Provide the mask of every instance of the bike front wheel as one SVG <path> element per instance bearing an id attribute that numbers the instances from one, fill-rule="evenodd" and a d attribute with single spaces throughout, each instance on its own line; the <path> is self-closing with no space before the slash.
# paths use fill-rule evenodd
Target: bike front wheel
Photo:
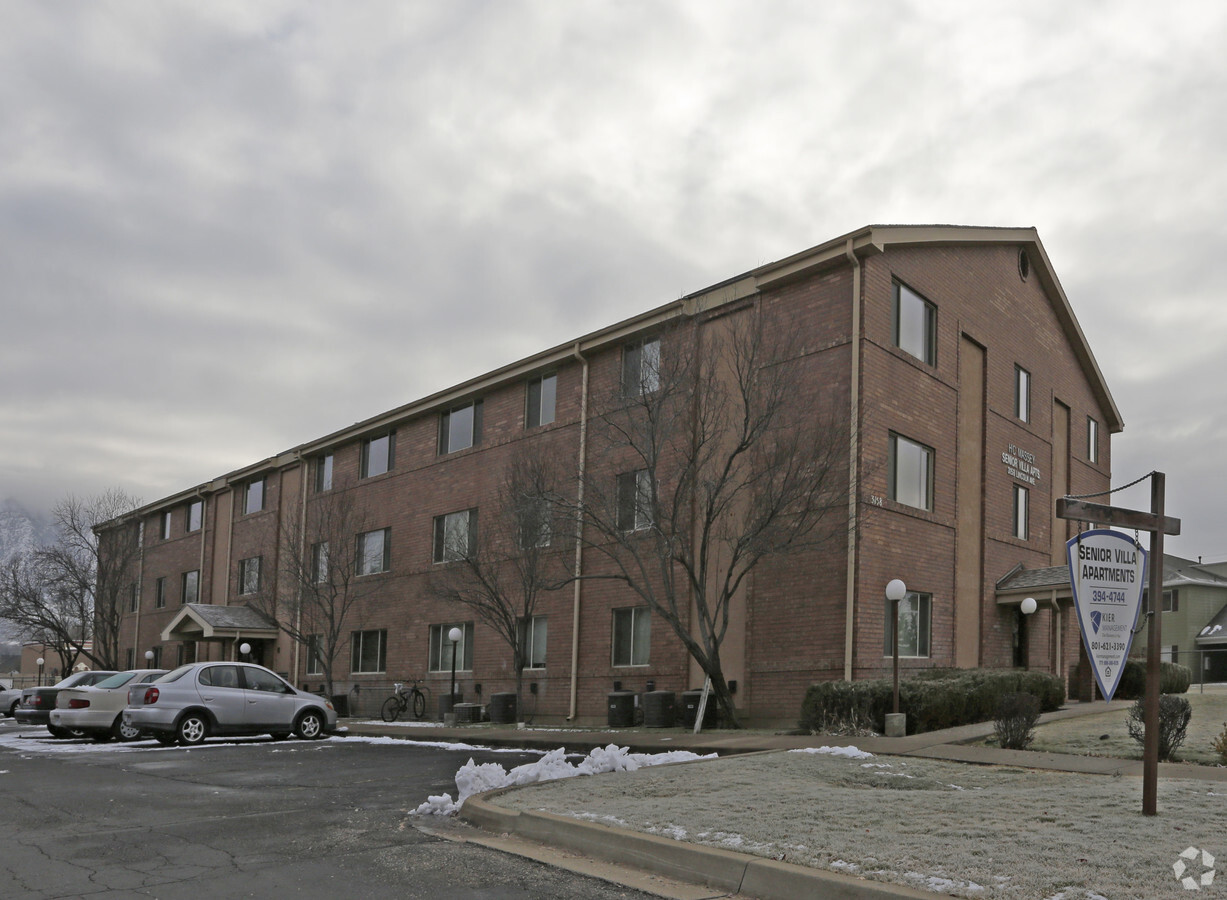
<path id="1" fill-rule="evenodd" d="M 420 691 L 414 690 L 412 702 L 414 718 L 421 719 L 425 713 L 426 709 L 426 700 L 424 694 Z"/>
<path id="2" fill-rule="evenodd" d="M 400 700 L 396 697 L 389 697 L 384 703 L 381 710 L 382 718 L 385 722 L 393 722 L 397 720 L 401 711 L 402 707 Z"/>

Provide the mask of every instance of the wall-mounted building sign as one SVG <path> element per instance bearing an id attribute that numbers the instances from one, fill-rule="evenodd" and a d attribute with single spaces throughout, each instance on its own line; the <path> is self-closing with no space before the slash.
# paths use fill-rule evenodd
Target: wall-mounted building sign
<path id="1" fill-rule="evenodd" d="M 1006 468 L 1007 474 L 1020 481 L 1035 486 L 1041 479 L 1041 470 L 1036 464 L 1035 454 L 1009 443 L 1007 450 L 1002 452 L 1001 459 Z"/>
<path id="2" fill-rule="evenodd" d="M 1084 644 L 1102 694 L 1108 700 L 1112 699 L 1119 682 L 1130 648 L 1141 605 L 1142 592 L 1146 582 L 1147 553 L 1130 537 L 1118 531 L 1100 529 L 1082 533 L 1067 542 L 1067 556 L 1075 607 Z"/>

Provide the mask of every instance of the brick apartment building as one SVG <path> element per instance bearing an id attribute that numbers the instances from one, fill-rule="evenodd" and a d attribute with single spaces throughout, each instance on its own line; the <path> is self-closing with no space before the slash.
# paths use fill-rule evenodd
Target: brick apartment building
<path id="1" fill-rule="evenodd" d="M 422 677 L 437 695 L 446 694 L 451 674 L 447 631 L 458 624 L 465 634 L 456 654 L 458 689 L 472 702 L 514 686 L 508 647 L 469 610 L 431 594 L 429 580 L 448 562 L 438 537 L 486 525 L 509 459 L 525 452 L 611 485 L 623 474 L 600 453 L 589 421 L 600 399 L 617 393 L 624 370 L 668 357 L 672 347 L 659 337 L 683 322 L 702 330 L 713 317 L 757 314 L 771 327 L 799 334 L 804 375 L 795 388 L 853 424 L 839 435 L 851 535 L 819 552 L 765 559 L 739 591 L 721 656 L 742 717 L 755 722 L 795 722 L 806 685 L 820 679 L 880 677 L 891 671 L 885 583 L 901 577 L 910 591 L 900 610 L 903 669 L 1027 665 L 1067 676 L 1078 658 L 1079 636 L 1068 597 L 1038 593 L 1039 612 L 1020 615 L 1028 573 L 1064 564 L 1063 546 L 1074 526 L 1054 517 L 1056 497 L 1105 490 L 1110 478 L 1110 436 L 1122 429 L 1122 420 L 1035 229 L 872 225 L 153 503 L 114 528 L 140 526 L 142 550 L 121 627 L 121 663 L 173 665 L 199 659 L 233 658 L 245 642 L 254 658 L 311 690 L 322 687 L 319 667 L 302 646 L 253 613 L 247 601 L 294 589 L 283 575 L 288 537 L 325 495 L 342 491 L 361 506 L 365 525 L 353 536 L 366 573 L 334 674 L 336 687 L 369 713 L 394 681 Z M 603 721 L 610 690 L 688 690 L 702 686 L 702 675 L 669 627 L 618 582 L 580 581 L 543 595 L 537 606 L 524 710 L 543 720 Z M 599 570 L 598 554 L 562 528 L 553 535 L 560 552 Z"/>

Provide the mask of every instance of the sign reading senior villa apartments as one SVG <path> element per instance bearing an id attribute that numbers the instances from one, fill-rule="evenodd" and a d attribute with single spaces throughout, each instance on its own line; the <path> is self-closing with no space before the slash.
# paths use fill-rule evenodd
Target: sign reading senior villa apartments
<path id="1" fill-rule="evenodd" d="M 1075 606 L 1084 644 L 1102 694 L 1106 700 L 1111 700 L 1117 688 L 1130 648 L 1141 606 L 1141 599 L 1146 580 L 1147 553 L 1131 538 L 1123 533 L 1106 529 L 1083 532 L 1067 542 L 1067 555 Z"/>

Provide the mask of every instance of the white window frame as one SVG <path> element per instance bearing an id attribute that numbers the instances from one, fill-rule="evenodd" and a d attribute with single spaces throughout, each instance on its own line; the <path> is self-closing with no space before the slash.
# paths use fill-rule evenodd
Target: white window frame
<path id="1" fill-rule="evenodd" d="M 526 392 L 525 429 L 530 429 L 552 424 L 556 417 L 557 377 L 556 373 L 548 373 L 527 381 Z"/>
<path id="2" fill-rule="evenodd" d="M 199 602 L 200 594 L 200 569 L 184 572 L 181 577 L 182 604 Z M 191 585 L 191 597 L 189 600 L 189 582 Z"/>
<path id="3" fill-rule="evenodd" d="M 158 577 L 155 582 L 155 609 L 165 608 L 166 604 L 166 577 Z"/>
<path id="4" fill-rule="evenodd" d="M 628 397 L 645 396 L 658 390 L 661 382 L 661 352 L 659 337 L 652 337 L 626 344 L 623 349 L 621 384 L 623 396 Z"/>
<path id="5" fill-rule="evenodd" d="M 186 533 L 192 533 L 201 530 L 204 520 L 204 504 L 203 500 L 196 500 L 188 503 L 185 514 L 185 529 Z"/>
<path id="6" fill-rule="evenodd" d="M 161 540 L 167 540 L 171 538 L 172 520 L 172 515 L 171 511 L 165 511 L 160 514 L 159 532 Z"/>
<path id="7" fill-rule="evenodd" d="M 890 500 L 915 508 L 932 512 L 934 507 L 935 452 L 932 448 L 892 431 L 889 436 L 888 463 L 888 496 Z M 901 491 L 901 482 L 905 485 L 909 482 L 915 482 L 905 491 Z M 906 463 L 912 471 L 903 471 L 900 467 Z M 905 454 L 900 453 L 901 449 L 906 450 Z M 909 476 L 901 479 L 900 475 Z"/>
<path id="8" fill-rule="evenodd" d="M 481 443 L 483 400 L 477 399 L 453 407 L 440 414 L 438 452 L 440 456 L 468 449 Z"/>
<path id="9" fill-rule="evenodd" d="M 651 612 L 648 606 L 637 606 L 612 610 L 611 651 L 611 665 L 618 668 L 647 666 L 650 662 L 651 632 Z"/>
<path id="10" fill-rule="evenodd" d="M 312 634 L 308 636 L 307 651 L 307 658 L 305 670 L 305 674 L 309 676 L 323 675 L 322 649 L 323 639 L 323 634 Z"/>
<path id="11" fill-rule="evenodd" d="M 447 638 L 453 627 L 460 628 L 463 635 L 456 648 L 457 656 L 456 672 L 471 672 L 473 663 L 474 626 L 472 621 L 431 625 L 429 631 L 429 640 L 428 669 L 432 672 L 451 672 L 451 664 L 452 642 Z"/>
<path id="12" fill-rule="evenodd" d="M 333 484 L 334 454 L 326 453 L 318 456 L 315 462 L 315 468 L 314 489 L 317 493 L 331 490 Z"/>
<path id="13" fill-rule="evenodd" d="M 1098 463 L 1099 459 L 1099 423 L 1093 417 L 1087 416 L 1087 458 L 1090 463 Z"/>
<path id="14" fill-rule="evenodd" d="M 1031 414 L 1031 373 L 1016 363 L 1015 368 L 1015 415 L 1020 421 L 1029 423 Z"/>
<path id="15" fill-rule="evenodd" d="M 262 477 L 248 481 L 244 489 L 244 496 L 243 515 L 249 515 L 261 511 L 265 508 L 266 479 Z"/>
<path id="16" fill-rule="evenodd" d="M 363 440 L 361 444 L 360 461 L 360 478 L 365 479 L 385 474 L 393 469 L 395 464 L 395 430 L 387 433 Z"/>
<path id="17" fill-rule="evenodd" d="M 937 309 L 935 305 L 915 291 L 897 281 L 893 285 L 892 339 L 895 346 L 929 366 L 937 366 Z M 920 331 L 918 342 L 914 332 Z"/>
<path id="18" fill-rule="evenodd" d="M 384 528 L 370 531 L 359 534 L 357 538 L 357 576 L 366 576 L 384 573 L 390 570 L 390 528 Z"/>
<path id="19" fill-rule="evenodd" d="M 922 659 L 931 657 L 932 613 L 932 594 L 924 592 L 908 591 L 899 603 L 900 640 L 899 649 L 899 658 L 913 658 Z M 892 618 L 891 601 L 886 600 L 884 631 L 884 656 L 893 657 L 892 634 Z M 905 643 L 909 634 L 915 636 L 915 643 Z"/>
<path id="20" fill-rule="evenodd" d="M 548 641 L 548 616 L 539 615 L 521 619 L 519 625 L 521 644 L 525 661 L 525 669 L 541 670 L 546 668 L 546 657 Z"/>
<path id="21" fill-rule="evenodd" d="M 432 559 L 435 564 L 449 563 L 471 558 L 476 551 L 478 519 L 478 508 L 470 508 L 436 516 L 433 521 L 432 542 L 433 547 Z"/>
<path id="22" fill-rule="evenodd" d="M 1029 489 L 1023 485 L 1015 483 L 1013 487 L 1013 537 L 1023 540 L 1029 540 Z"/>
<path id="23" fill-rule="evenodd" d="M 329 568 L 329 541 L 322 541 L 312 545 L 311 571 L 314 584 L 323 584 L 328 582 Z"/>
<path id="24" fill-rule="evenodd" d="M 378 674 L 386 672 L 387 658 L 387 629 L 368 629 L 351 632 L 351 674 Z M 372 642 L 376 643 L 373 652 L 376 658 L 374 668 L 366 668 L 368 645 Z"/>
<path id="25" fill-rule="evenodd" d="M 650 529 L 655 523 L 653 517 L 651 481 L 649 470 L 641 469 L 619 474 L 616 481 L 616 517 L 618 529 L 626 534 Z"/>
<path id="26" fill-rule="evenodd" d="M 239 560 L 239 573 L 238 592 L 241 597 L 259 593 L 262 576 L 262 556 L 257 556 Z"/>

